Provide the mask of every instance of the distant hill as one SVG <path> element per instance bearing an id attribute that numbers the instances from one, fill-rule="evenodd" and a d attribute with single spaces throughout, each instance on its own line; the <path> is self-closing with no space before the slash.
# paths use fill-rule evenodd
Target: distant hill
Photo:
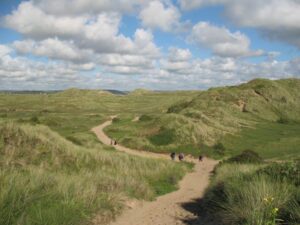
<path id="1" fill-rule="evenodd" d="M 111 135 L 114 135 L 114 130 L 119 130 L 123 132 L 121 143 L 130 147 L 140 149 L 147 149 L 151 151 L 164 152 L 168 152 L 172 151 L 189 153 L 198 155 L 200 150 L 208 154 L 215 152 L 218 154 L 228 153 L 228 155 L 237 154 L 246 149 L 251 149 L 259 152 L 263 157 L 268 158 L 276 157 L 281 154 L 285 154 L 287 158 L 291 157 L 300 153 L 300 79 L 287 79 L 274 81 L 263 79 L 256 79 L 247 83 L 235 86 L 212 88 L 206 91 L 193 92 L 189 98 L 185 98 L 161 111 L 147 115 L 143 115 L 141 120 L 137 123 L 132 124 L 125 121 L 119 125 L 116 124 L 111 127 Z M 143 91 L 139 91 L 136 93 L 143 93 Z"/>
<path id="2" fill-rule="evenodd" d="M 147 94 L 153 92 L 153 91 L 145 89 L 135 89 L 135 90 L 129 93 L 129 95 L 140 95 Z"/>
<path id="3" fill-rule="evenodd" d="M 228 133 L 237 133 L 241 127 L 250 127 L 259 121 L 264 120 L 276 122 L 295 121 L 300 121 L 300 79 L 289 79 L 273 81 L 264 79 L 256 79 L 244 84 L 237 86 L 217 88 L 213 88 L 207 91 L 201 92 L 199 95 L 188 102 L 182 102 L 171 106 L 168 110 L 168 114 L 164 116 L 163 120 L 169 121 L 169 127 L 178 131 L 177 133 L 180 138 L 183 129 L 189 129 L 193 139 L 202 141 L 207 144 L 213 144 L 220 137 Z M 183 125 L 178 127 L 178 123 Z"/>

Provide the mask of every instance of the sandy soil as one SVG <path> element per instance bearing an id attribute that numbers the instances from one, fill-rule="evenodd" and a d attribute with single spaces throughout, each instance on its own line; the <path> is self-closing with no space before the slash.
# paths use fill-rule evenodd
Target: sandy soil
<path id="1" fill-rule="evenodd" d="M 214 224 L 212 223 L 204 223 L 201 220 L 201 213 L 199 213 L 200 208 L 198 202 L 203 195 L 205 190 L 209 183 L 209 177 L 212 170 L 218 162 L 214 160 L 206 158 L 201 162 L 199 162 L 195 159 L 190 158 L 185 160 L 187 160 L 195 163 L 194 171 L 188 174 L 180 181 L 178 190 L 174 192 L 158 197 L 154 202 L 133 201 L 127 205 L 130 206 L 110 225 L 175 225 L 198 224 L 204 225 L 205 224 Z M 118 144 L 117 145 L 113 145 L 117 150 L 131 154 L 144 157 L 159 158 L 170 160 L 169 155 L 131 149 L 125 147 Z M 111 139 L 102 131 L 105 127 L 110 125 L 113 122 L 110 120 L 92 129 L 102 143 L 109 145 L 111 145 Z"/>

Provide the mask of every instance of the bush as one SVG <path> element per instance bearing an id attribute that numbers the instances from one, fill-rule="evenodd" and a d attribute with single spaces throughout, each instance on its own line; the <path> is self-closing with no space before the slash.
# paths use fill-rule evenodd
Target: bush
<path id="1" fill-rule="evenodd" d="M 68 136 L 65 138 L 77 145 L 83 145 L 83 143 L 77 138 L 73 136 Z"/>
<path id="2" fill-rule="evenodd" d="M 277 120 L 277 123 L 283 124 L 287 124 L 289 122 L 287 118 L 281 117 Z"/>
<path id="3" fill-rule="evenodd" d="M 168 129 L 164 128 L 161 128 L 158 134 L 154 135 L 150 137 L 149 138 L 150 142 L 155 145 L 167 145 L 172 143 L 175 137 L 175 131 L 173 130 Z"/>
<path id="4" fill-rule="evenodd" d="M 223 144 L 219 142 L 220 143 L 215 144 L 213 147 L 213 149 L 216 151 L 214 152 L 220 155 L 224 155 L 225 154 L 225 150 L 226 150 L 224 145 Z"/>
<path id="5" fill-rule="evenodd" d="M 116 117 L 112 119 L 112 121 L 113 123 L 117 123 L 121 121 L 120 118 Z"/>
<path id="6" fill-rule="evenodd" d="M 149 121 L 153 120 L 151 119 L 153 118 L 148 115 L 143 114 L 143 115 L 140 116 L 139 121 L 145 122 Z"/>
<path id="7" fill-rule="evenodd" d="M 30 118 L 30 122 L 34 124 L 39 124 L 40 122 L 38 117 L 36 116 L 34 116 Z"/>
<path id="8" fill-rule="evenodd" d="M 259 154 L 251 150 L 245 150 L 240 154 L 235 156 L 228 159 L 227 162 L 234 163 L 262 163 L 263 161 L 263 160 L 259 155 Z"/>

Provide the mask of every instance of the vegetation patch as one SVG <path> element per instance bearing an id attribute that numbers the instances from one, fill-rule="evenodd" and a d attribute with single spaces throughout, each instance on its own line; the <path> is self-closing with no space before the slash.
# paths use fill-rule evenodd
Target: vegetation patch
<path id="1" fill-rule="evenodd" d="M 219 220 L 219 224 L 234 225 L 232 224 L 251 225 L 269 225 L 286 224 L 295 225 L 300 223 L 300 204 L 299 185 L 292 180 L 288 179 L 286 174 L 294 175 L 294 166 L 291 167 L 285 164 L 280 165 L 279 171 L 277 166 L 264 164 L 240 164 L 227 162 L 219 166 L 216 170 L 211 184 L 209 188 L 206 192 L 203 201 L 204 207 L 210 214 Z"/>
<path id="2" fill-rule="evenodd" d="M 160 146 L 161 145 L 167 145 L 171 144 L 174 140 L 175 138 L 175 134 L 174 130 L 171 129 L 161 128 L 158 134 L 152 135 L 154 136 L 149 137 L 149 139 L 152 144 Z"/>
<path id="3" fill-rule="evenodd" d="M 146 114 L 144 114 L 139 117 L 139 121 L 143 122 L 147 122 L 152 120 L 152 117 Z"/>
<path id="4" fill-rule="evenodd" d="M 257 174 L 264 174 L 270 176 L 274 176 L 276 179 L 284 181 L 287 181 L 294 184 L 295 186 L 300 187 L 300 161 L 291 161 L 293 162 L 276 163 L 272 163 L 272 164 L 257 171 Z"/>
<path id="5" fill-rule="evenodd" d="M 232 157 L 227 160 L 227 162 L 232 163 L 262 163 L 263 161 L 263 160 L 259 155 L 259 154 L 251 150 L 245 150 L 240 154 Z"/>

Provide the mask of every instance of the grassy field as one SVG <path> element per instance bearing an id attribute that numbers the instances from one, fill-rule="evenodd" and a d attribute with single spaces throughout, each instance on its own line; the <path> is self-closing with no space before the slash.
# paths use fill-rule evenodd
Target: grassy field
<path id="1" fill-rule="evenodd" d="M 62 137 L 45 126 L 10 123 L 1 123 L 0 129 L 0 224 L 7 225 L 16 224 L 34 224 L 47 225 L 60 224 L 64 225 L 71 224 L 90 224 L 93 220 L 97 220 L 98 224 L 104 224 L 111 220 L 120 212 L 127 198 L 133 198 L 151 200 L 157 196 L 174 190 L 178 181 L 191 166 L 186 164 L 178 164 L 170 161 L 146 159 L 116 152 L 109 149 L 91 148 L 75 145 Z"/>
<path id="2" fill-rule="evenodd" d="M 295 158 L 300 156 L 300 123 L 289 123 L 285 124 L 268 122 L 263 122 L 258 124 L 255 128 L 247 128 L 242 130 L 239 134 L 235 135 L 229 135 L 225 137 L 222 141 L 226 150 L 232 154 L 237 154 L 242 151 L 246 149 L 251 149 L 259 153 L 262 157 L 267 158 L 288 159 Z"/>

